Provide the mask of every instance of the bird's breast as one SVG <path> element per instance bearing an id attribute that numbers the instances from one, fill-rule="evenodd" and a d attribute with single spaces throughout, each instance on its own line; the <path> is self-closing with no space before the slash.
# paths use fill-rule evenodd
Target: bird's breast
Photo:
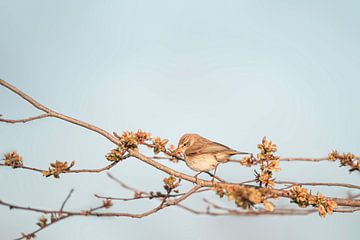
<path id="1" fill-rule="evenodd" d="M 213 154 L 199 154 L 201 155 L 187 156 L 185 157 L 185 161 L 188 167 L 195 171 L 200 172 L 204 172 L 213 170 L 219 163 L 216 158 Z"/>

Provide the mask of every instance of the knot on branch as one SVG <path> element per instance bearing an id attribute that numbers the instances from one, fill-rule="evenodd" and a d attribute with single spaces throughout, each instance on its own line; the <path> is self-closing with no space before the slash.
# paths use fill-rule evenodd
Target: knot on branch
<path id="1" fill-rule="evenodd" d="M 23 166 L 23 159 L 16 151 L 12 151 L 14 152 L 6 153 L 4 154 L 4 158 L 3 158 L 5 166 L 12 166 L 13 168 L 17 168 Z"/>
<path id="2" fill-rule="evenodd" d="M 328 214 L 332 214 L 334 209 L 337 207 L 337 203 L 323 196 L 322 194 L 318 193 L 317 195 L 313 195 L 306 189 L 298 185 L 296 185 L 290 190 L 291 196 L 293 201 L 299 205 L 301 207 L 306 207 L 310 205 L 318 208 L 319 214 L 321 217 L 325 217 L 327 213 Z"/>
<path id="3" fill-rule="evenodd" d="M 44 177 L 54 176 L 54 178 L 60 178 L 60 174 L 63 173 L 67 172 L 75 165 L 75 161 L 72 161 L 70 164 L 67 162 L 56 161 L 55 163 L 51 163 L 48 171 L 44 171 L 42 172 Z"/>
<path id="4" fill-rule="evenodd" d="M 341 154 L 336 150 L 334 150 L 328 154 L 328 159 L 332 161 L 340 160 L 340 167 L 345 166 L 346 166 L 350 167 L 349 171 L 351 172 L 356 171 L 360 171 L 360 158 L 355 155 L 351 153 L 345 153 Z"/>
<path id="5" fill-rule="evenodd" d="M 266 139 L 266 137 L 263 137 L 261 144 L 258 144 L 258 148 L 261 152 L 257 154 L 258 161 L 261 165 L 260 167 L 261 173 L 259 173 L 255 171 L 255 177 L 256 182 L 260 183 L 260 186 L 265 185 L 265 187 L 271 187 L 275 185 L 275 178 L 273 178 L 273 172 L 278 172 L 282 169 L 279 168 L 279 166 L 280 157 L 273 154 L 277 151 L 277 146 L 273 142 Z"/>

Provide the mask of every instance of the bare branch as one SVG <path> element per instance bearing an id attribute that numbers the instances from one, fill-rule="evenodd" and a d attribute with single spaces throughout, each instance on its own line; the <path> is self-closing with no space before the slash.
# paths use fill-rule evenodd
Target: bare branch
<path id="1" fill-rule="evenodd" d="M 219 206 L 212 203 L 213 206 L 217 206 L 213 208 L 222 211 L 213 211 L 211 210 L 211 206 L 208 207 L 206 211 L 202 211 L 193 209 L 189 207 L 182 205 L 178 205 L 178 207 L 197 215 L 221 216 L 256 216 L 265 215 L 269 216 L 280 215 L 288 215 L 292 216 L 301 215 L 308 215 L 317 212 L 317 210 L 315 209 L 303 209 L 303 210 L 291 208 L 292 209 L 284 208 L 277 208 L 273 211 L 271 212 L 263 209 L 259 210 L 242 210 L 242 211 L 234 209 L 230 209 L 222 207 Z"/>
<path id="2" fill-rule="evenodd" d="M 39 119 L 50 117 L 50 115 L 51 114 L 48 113 L 44 114 L 33 117 L 26 118 L 22 119 L 18 119 L 14 120 L 8 119 L 0 118 L 0 122 L 13 123 L 24 123 Z"/>
<path id="3" fill-rule="evenodd" d="M 334 212 L 345 213 L 351 213 L 355 212 L 360 211 L 360 208 L 353 208 L 349 209 L 334 209 Z"/>
<path id="4" fill-rule="evenodd" d="M 119 143 L 117 138 L 106 131 L 100 128 L 85 122 L 79 120 L 54 111 L 51 109 L 46 107 L 35 100 L 14 86 L 4 80 L 0 79 L 0 85 L 5 86 L 3 87 L 7 88 L 28 102 L 36 108 L 48 114 L 47 118 L 48 117 L 54 117 L 77 125 L 85 128 L 94 132 L 98 133 L 117 145 Z"/>
<path id="5" fill-rule="evenodd" d="M 41 227 L 34 231 L 30 233 L 26 234 L 23 233 L 21 237 L 14 239 L 15 240 L 28 239 L 32 239 L 31 236 L 35 236 L 35 234 L 45 229 L 54 224 L 66 219 L 71 216 L 65 215 L 59 218 L 55 221 L 50 222 L 46 225 L 43 227 Z"/>
<path id="6" fill-rule="evenodd" d="M 290 186 L 297 185 L 302 185 L 319 186 L 323 186 L 340 187 L 349 188 L 360 189 L 360 186 L 355 185 L 351 184 L 343 183 L 334 183 L 316 182 L 301 182 L 283 181 L 276 181 L 277 184 L 290 184 Z"/>
<path id="7" fill-rule="evenodd" d="M 63 174 L 70 173 L 97 173 L 111 169 L 113 167 L 119 163 L 119 161 L 115 161 L 117 162 L 112 162 L 112 163 L 107 165 L 104 167 L 96 169 L 73 169 L 62 172 Z M 16 166 L 17 169 L 24 169 L 41 173 L 42 175 L 42 173 L 47 170 L 21 165 L 20 166 Z M 1 163 L 0 163 L 0 166 L 10 167 L 12 167 L 5 164 Z"/>
<path id="8" fill-rule="evenodd" d="M 300 161 L 309 162 L 313 162 L 328 161 L 329 160 L 328 157 L 312 158 L 299 158 L 295 157 L 293 158 L 280 158 L 280 161 Z"/>
<path id="9" fill-rule="evenodd" d="M 126 184 L 122 181 L 111 174 L 107 173 L 110 179 L 111 179 L 117 183 L 122 187 L 127 190 L 133 192 L 134 196 L 135 197 L 129 198 L 123 198 L 107 196 L 102 196 L 98 194 L 94 194 L 95 197 L 105 199 L 116 200 L 125 201 L 129 201 L 141 199 L 153 199 L 166 198 L 164 197 L 170 198 L 182 196 L 186 193 L 169 194 L 165 194 L 160 192 L 153 193 L 155 192 L 148 192 L 141 190 L 137 189 Z M 206 188 L 197 191 L 196 193 L 198 193 L 211 190 L 212 189 Z"/>
<path id="10" fill-rule="evenodd" d="M 71 189 L 67 196 L 63 202 L 60 208 L 60 212 L 62 212 L 67 202 L 70 198 L 74 190 L 75 189 Z"/>
<path id="11" fill-rule="evenodd" d="M 117 178 L 112 175 L 111 173 L 107 173 L 107 176 L 114 181 L 124 188 L 131 191 L 135 192 L 139 192 L 144 193 L 144 192 L 129 186 Z"/>

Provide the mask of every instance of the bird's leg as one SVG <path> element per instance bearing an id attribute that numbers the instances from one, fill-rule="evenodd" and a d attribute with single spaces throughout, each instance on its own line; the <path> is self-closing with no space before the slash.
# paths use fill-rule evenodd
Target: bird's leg
<path id="1" fill-rule="evenodd" d="M 210 180 L 214 183 L 215 182 L 217 167 L 219 166 L 217 165 L 214 170 L 214 175 L 213 173 L 212 180 Z"/>
<path id="2" fill-rule="evenodd" d="M 214 184 L 216 176 L 213 174 L 209 172 L 204 172 L 206 173 L 211 177 L 213 178 L 211 180 Z M 215 173 L 215 172 L 214 171 L 214 173 Z"/>
<path id="3" fill-rule="evenodd" d="M 212 177 L 212 181 L 213 183 L 215 178 L 216 179 L 220 182 L 224 182 L 226 181 L 217 176 L 209 172 L 204 172 L 206 173 L 210 176 Z"/>
<path id="4" fill-rule="evenodd" d="M 211 172 L 208 171 L 204 173 L 207 173 L 211 178 L 212 176 L 212 180 L 210 180 L 214 183 L 216 178 L 217 179 L 220 181 L 218 178 L 219 177 L 216 177 L 215 173 L 216 175 L 217 165 L 214 170 L 214 171 L 213 175 Z"/>

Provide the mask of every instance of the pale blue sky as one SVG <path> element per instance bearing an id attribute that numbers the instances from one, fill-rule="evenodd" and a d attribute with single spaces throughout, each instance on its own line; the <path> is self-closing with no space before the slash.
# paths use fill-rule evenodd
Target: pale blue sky
<path id="1" fill-rule="evenodd" d="M 184 132 L 196 132 L 240 150 L 255 152 L 257 143 L 265 135 L 279 145 L 279 154 L 283 156 L 325 156 L 332 148 L 360 154 L 359 72 L 360 58 L 359 1 L 14 1 L 0 0 L 0 76 L 51 108 L 92 123 L 110 131 L 136 130 L 140 128 L 170 140 L 174 145 Z M 114 219 L 74 218 L 55 225 L 38 234 L 38 239 L 141 239 L 145 238 L 200 239 L 220 239 L 233 238 L 256 239 L 356 239 L 360 214 L 343 215 L 339 214 L 322 219 L 315 215 L 304 217 L 261 217 L 253 218 L 196 216 L 176 208 L 170 208 L 150 217 L 139 220 L 123 218 Z M 16 150 L 22 154 L 27 165 L 45 168 L 55 160 L 67 161 L 76 160 L 78 168 L 91 168 L 100 167 L 107 163 L 103 156 L 114 146 L 100 136 L 55 119 L 46 119 L 22 125 L 0 124 L 0 153 Z M 0 199 L 24 205 L 58 208 L 69 190 L 75 187 L 75 192 L 67 207 L 76 210 L 96 205 L 99 201 L 92 197 L 93 193 L 112 194 L 118 196 L 127 194 L 103 174 L 64 175 L 58 180 L 44 178 L 32 172 L 0 168 Z M 334 181 L 360 184 L 359 174 L 349 175 L 345 169 L 331 163 L 307 164 L 285 164 L 276 178 L 283 180 Z M 164 174 L 135 159 L 129 159 L 110 171 L 128 184 L 147 190 L 161 189 Z M 0 239 L 11 239 L 21 232 L 30 232 L 36 228 L 35 223 L 39 215 L 0 208 Z M 38 112 L 6 89 L 0 88 L 0 113 L 10 118 L 27 117 Z M 230 164 L 218 168 L 222 177 L 238 181 L 252 178 L 254 170 Z M 145 201 L 141 203 L 117 203 L 116 210 L 138 212 L 152 207 L 156 204 Z M 183 164 L 168 164 L 180 171 L 195 174 Z M 200 208 L 204 207 L 199 198 L 184 203 Z M 206 197 L 224 205 L 232 206 L 231 202 L 220 200 L 211 194 Z M 327 194 L 347 193 L 322 190 Z"/>

